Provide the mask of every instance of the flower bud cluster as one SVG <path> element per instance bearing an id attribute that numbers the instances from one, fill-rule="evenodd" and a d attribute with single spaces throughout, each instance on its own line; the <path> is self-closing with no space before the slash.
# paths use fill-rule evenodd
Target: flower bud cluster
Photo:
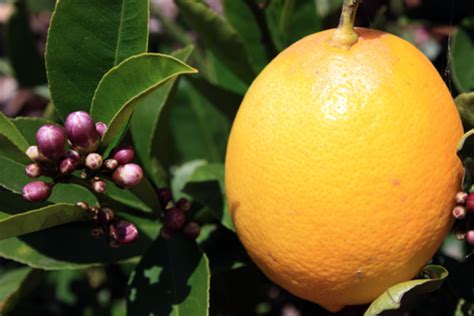
<path id="1" fill-rule="evenodd" d="M 453 217 L 457 220 L 455 224 L 455 235 L 457 239 L 462 240 L 466 240 L 466 242 L 472 246 L 474 246 L 474 227 L 472 224 L 474 217 L 474 193 L 458 192 L 455 197 L 456 205 L 453 209 L 452 212 Z"/>
<path id="2" fill-rule="evenodd" d="M 159 189 L 158 195 L 164 211 L 162 215 L 163 226 L 160 233 L 163 238 L 168 239 L 178 232 L 182 232 L 185 237 L 194 240 L 199 236 L 201 230 L 199 225 L 197 222 L 188 220 L 187 215 L 191 209 L 191 204 L 188 199 L 182 198 L 176 202 L 174 202 L 171 190 L 168 188 Z"/>
<path id="3" fill-rule="evenodd" d="M 52 178 L 52 183 L 47 183 L 39 180 L 27 184 L 23 189 L 23 196 L 26 200 L 35 202 L 45 200 L 50 196 L 52 187 L 58 182 L 66 182 L 73 172 L 80 171 L 81 177 L 88 182 L 92 191 L 98 194 L 105 192 L 106 188 L 105 178 L 109 178 L 117 185 L 122 188 L 130 188 L 137 185 L 143 179 L 143 171 L 140 166 L 132 162 L 136 153 L 131 146 L 120 146 L 112 154 L 109 159 L 104 159 L 100 154 L 96 152 L 99 147 L 102 136 L 106 133 L 107 125 L 101 122 L 94 122 L 91 116 L 82 110 L 68 114 L 63 127 L 51 124 L 47 124 L 40 127 L 36 134 L 36 145 L 29 147 L 26 153 L 33 162 L 24 168 L 26 175 L 31 178 L 37 178 L 41 176 Z"/>
<path id="4" fill-rule="evenodd" d="M 94 222 L 91 230 L 91 234 L 93 238 L 107 240 L 112 247 L 118 247 L 122 245 L 133 243 L 140 236 L 137 228 L 134 224 L 127 221 L 116 218 L 115 211 L 111 208 L 106 206 L 94 207 L 90 208 L 85 202 L 79 202 L 77 205 L 94 214 Z"/>

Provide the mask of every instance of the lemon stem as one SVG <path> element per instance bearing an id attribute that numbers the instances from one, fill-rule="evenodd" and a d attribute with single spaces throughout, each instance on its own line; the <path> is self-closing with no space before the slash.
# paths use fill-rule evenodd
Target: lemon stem
<path id="1" fill-rule="evenodd" d="M 331 39 L 331 43 L 335 46 L 345 49 L 348 49 L 358 41 L 358 35 L 354 29 L 354 25 L 356 14 L 358 7 L 362 0 L 344 0 L 342 11 L 338 27 L 333 33 Z"/>

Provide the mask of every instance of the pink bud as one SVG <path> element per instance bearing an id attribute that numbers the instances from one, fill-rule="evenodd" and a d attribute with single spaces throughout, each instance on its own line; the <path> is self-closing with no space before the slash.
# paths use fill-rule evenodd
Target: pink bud
<path id="1" fill-rule="evenodd" d="M 71 112 L 66 119 L 65 123 L 65 127 L 67 136 L 73 147 L 77 150 L 82 153 L 89 153 L 94 151 L 98 148 L 100 140 L 100 134 L 97 132 L 96 127 L 94 122 L 89 114 L 83 111 Z"/>
<path id="2" fill-rule="evenodd" d="M 77 151 L 73 150 L 67 150 L 65 154 L 65 158 L 71 158 L 78 162 L 78 164 L 81 160 L 81 157 L 79 153 Z"/>
<path id="3" fill-rule="evenodd" d="M 85 160 L 85 164 L 88 169 L 93 170 L 98 170 L 102 167 L 103 161 L 102 156 L 99 154 L 95 153 L 92 153 L 88 154 Z"/>
<path id="4" fill-rule="evenodd" d="M 143 172 L 142 168 L 138 165 L 134 163 L 129 163 L 124 165 L 120 165 L 114 172 L 112 175 L 112 179 L 114 183 L 121 187 L 126 188 L 130 188 L 135 186 L 140 183 L 143 177 Z"/>
<path id="5" fill-rule="evenodd" d="M 115 170 L 118 166 L 118 162 L 114 159 L 107 159 L 106 161 L 105 159 L 104 165 L 107 170 L 111 171 Z"/>
<path id="6" fill-rule="evenodd" d="M 51 193 L 51 187 L 53 186 L 42 181 L 35 181 L 27 184 L 23 187 L 22 191 L 22 195 L 25 200 L 32 202 L 37 202 L 46 200 L 50 195 Z"/>
<path id="7" fill-rule="evenodd" d="M 160 202 L 163 207 L 166 207 L 170 201 L 172 201 L 173 198 L 172 193 L 170 188 L 163 188 L 158 190 L 158 194 Z"/>
<path id="8" fill-rule="evenodd" d="M 38 146 L 39 152 L 46 157 L 52 160 L 58 159 L 64 155 L 65 151 L 66 139 L 66 135 L 63 129 L 54 125 L 48 124 L 43 126 L 36 132 L 36 139 Z"/>
<path id="9" fill-rule="evenodd" d="M 101 122 L 98 122 L 95 124 L 96 130 L 99 134 L 101 138 L 102 137 L 104 136 L 106 132 L 108 127 L 105 123 Z"/>
<path id="10" fill-rule="evenodd" d="M 127 221 L 123 220 L 118 221 L 113 223 L 109 228 L 109 233 L 110 237 L 117 241 L 120 244 L 125 244 L 130 243 L 134 241 L 138 238 L 139 234 L 137 229 L 135 225 Z"/>
<path id="11" fill-rule="evenodd" d="M 163 219 L 164 225 L 171 230 L 176 231 L 181 229 L 185 223 L 186 222 L 186 218 L 184 213 L 181 209 L 177 208 L 172 208 L 170 209 L 165 211 Z"/>
<path id="12" fill-rule="evenodd" d="M 131 146 L 127 145 L 117 147 L 111 156 L 112 159 L 114 159 L 121 165 L 129 163 L 134 159 L 135 152 Z"/>
<path id="13" fill-rule="evenodd" d="M 59 171 L 62 175 L 66 175 L 70 174 L 76 170 L 79 164 L 79 162 L 73 158 L 67 157 L 69 158 L 64 158 L 64 159 L 60 161 L 59 167 Z"/>
<path id="14" fill-rule="evenodd" d="M 31 146 L 27 149 L 26 154 L 32 161 L 39 162 L 44 162 L 48 160 L 48 159 L 41 154 L 37 146 L 36 145 L 32 145 L 34 146 Z"/>
<path id="15" fill-rule="evenodd" d="M 474 212 L 474 193 L 470 193 L 467 198 L 466 201 L 466 208 L 468 212 Z"/>
<path id="16" fill-rule="evenodd" d="M 183 230 L 183 232 L 184 236 L 188 238 L 193 240 L 197 239 L 200 234 L 201 229 L 198 223 L 194 222 L 190 222 L 186 224 Z"/>
<path id="17" fill-rule="evenodd" d="M 38 163 L 34 163 L 30 164 L 25 167 L 25 172 L 28 177 L 32 178 L 36 178 L 40 176 L 41 176 L 42 172 L 41 167 Z"/>
<path id="18" fill-rule="evenodd" d="M 176 204 L 178 208 L 179 208 L 186 212 L 187 210 L 188 212 L 191 208 L 191 204 L 190 201 L 185 198 L 181 198 Z"/>
<path id="19" fill-rule="evenodd" d="M 467 232 L 465 238 L 469 245 L 474 246 L 474 230 L 471 230 Z"/>
<path id="20" fill-rule="evenodd" d="M 104 181 L 100 180 L 93 180 L 91 184 L 92 190 L 96 193 L 100 194 L 104 192 L 105 192 L 106 188 L 106 184 Z"/>
<path id="21" fill-rule="evenodd" d="M 461 206 L 457 206 L 455 207 L 454 208 L 452 212 L 453 216 L 453 217 L 459 220 L 464 219 L 466 215 L 466 211 L 465 207 Z"/>
<path id="22" fill-rule="evenodd" d="M 113 210 L 111 208 L 107 207 L 101 207 L 98 209 L 97 216 L 97 221 L 101 224 L 105 224 L 103 225 L 109 224 L 113 220 L 115 215 Z"/>
<path id="23" fill-rule="evenodd" d="M 455 200 L 457 204 L 463 205 L 465 204 L 468 197 L 468 194 L 465 192 L 461 192 L 463 191 L 459 192 L 458 192 L 455 197 Z"/>

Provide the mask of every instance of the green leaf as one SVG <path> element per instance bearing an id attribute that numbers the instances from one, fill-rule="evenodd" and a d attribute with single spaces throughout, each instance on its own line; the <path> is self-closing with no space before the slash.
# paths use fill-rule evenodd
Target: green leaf
<path id="1" fill-rule="evenodd" d="M 163 108 L 168 105 L 171 97 L 172 91 L 177 83 L 176 77 L 163 84 L 162 89 L 156 89 L 141 99 L 138 106 L 133 114 L 130 126 L 130 130 L 134 145 L 135 150 L 145 170 L 157 186 L 163 185 L 165 178 L 158 173 L 154 172 L 152 161 L 152 145 L 157 132 L 157 128 Z M 180 60 L 186 62 L 194 50 L 194 46 L 189 46 L 174 52 L 170 55 Z"/>
<path id="2" fill-rule="evenodd" d="M 469 92 L 471 93 L 463 93 L 457 96 L 454 100 L 461 117 L 462 121 L 467 125 L 471 127 L 474 127 L 474 92 Z"/>
<path id="3" fill-rule="evenodd" d="M 240 0 L 223 0 L 224 12 L 225 16 L 241 37 L 254 70 L 259 73 L 268 62 L 267 53 L 263 44 L 263 36 L 257 21 L 251 9 L 246 1 Z"/>
<path id="4" fill-rule="evenodd" d="M 188 78 L 188 80 L 192 85 L 200 94 L 203 97 L 211 104 L 229 119 L 230 122 L 233 122 L 243 98 L 242 95 L 233 92 L 221 87 L 215 85 L 209 82 L 202 78 Z"/>
<path id="5" fill-rule="evenodd" d="M 208 163 L 204 160 L 193 160 L 185 163 L 172 169 L 171 173 L 172 173 L 171 187 L 175 200 L 179 200 L 181 197 L 189 198 L 189 196 L 183 193 L 182 190 L 196 169 Z"/>
<path id="6" fill-rule="evenodd" d="M 88 111 L 96 88 L 103 75 L 112 67 L 117 65 L 128 57 L 147 51 L 148 37 L 149 0 L 125 0 L 107 1 L 85 0 L 58 0 L 54 11 L 49 30 L 46 51 L 46 63 L 48 79 L 52 98 L 58 112 L 63 119 L 72 111 L 83 110 Z"/>
<path id="7" fill-rule="evenodd" d="M 193 199 L 210 208 L 214 216 L 227 228 L 234 231 L 234 227 L 229 212 L 225 193 L 224 164 L 207 164 L 196 169 L 191 177 L 184 187 L 183 192 L 191 196 Z"/>
<path id="8" fill-rule="evenodd" d="M 29 146 L 28 142 L 26 140 L 14 124 L 1 112 L 0 113 L 0 134 L 5 136 L 11 143 L 15 145 L 18 149 L 22 151 L 26 151 Z"/>
<path id="9" fill-rule="evenodd" d="M 138 227 L 140 234 L 139 238 L 132 244 L 118 248 L 113 248 L 104 240 L 98 240 L 93 238 L 90 233 L 91 223 L 87 222 L 77 222 L 59 226 L 33 233 L 0 241 L 0 256 L 37 268 L 49 270 L 81 268 L 126 260 L 143 254 L 158 234 L 161 226 L 158 222 L 130 214 L 120 213 L 119 216 L 134 223 Z"/>
<path id="10" fill-rule="evenodd" d="M 191 315 L 195 316 L 208 315 L 209 301 L 210 273 L 207 259 L 194 241 L 187 240 L 180 235 L 170 240 L 165 240 L 160 237 L 154 242 L 141 261 L 132 275 L 129 287 L 129 295 L 127 301 L 127 315 Z"/>
<path id="11" fill-rule="evenodd" d="M 42 118 L 32 117 L 17 117 L 11 120 L 11 121 L 21 133 L 24 138 L 26 139 L 27 143 L 27 147 L 30 145 L 36 144 L 36 140 L 35 138 L 37 130 L 42 126 L 46 124 L 53 124 L 53 122 Z"/>
<path id="12" fill-rule="evenodd" d="M 87 219 L 87 215 L 84 210 L 77 206 L 68 204 L 57 204 L 38 209 L 25 212 L 17 213 L 13 210 L 11 212 L 11 216 L 1 219 L 0 220 L 0 240 L 30 233 L 71 222 L 83 220 Z"/>
<path id="13" fill-rule="evenodd" d="M 97 88 L 92 102 L 91 113 L 95 120 L 105 122 L 109 127 L 101 142 L 103 147 L 108 145 L 122 132 L 127 125 L 134 110 L 140 103 L 141 98 L 159 87 L 167 81 L 174 78 L 179 75 L 195 73 L 198 71 L 170 55 L 146 53 L 128 58 L 105 74 L 101 80 Z"/>
<path id="14" fill-rule="evenodd" d="M 175 2 L 180 9 L 180 12 L 184 17 L 186 21 L 199 36 L 203 43 L 208 48 L 245 83 L 250 84 L 254 79 L 256 74 L 251 64 L 242 39 L 235 29 L 223 18 L 213 11 L 203 1 L 189 0 L 176 0 Z"/>
<path id="15" fill-rule="evenodd" d="M 271 2 L 269 6 L 265 10 L 266 18 L 269 29 L 276 47 L 280 50 L 282 50 L 292 43 L 302 38 L 307 35 L 320 31 L 322 26 L 316 8 L 314 1 L 298 0 L 276 0 Z"/>
<path id="16" fill-rule="evenodd" d="M 448 272 L 444 267 L 435 265 L 429 265 L 422 270 L 423 279 L 412 280 L 398 284 L 389 288 L 370 305 L 368 309 L 364 314 L 364 316 L 378 315 L 385 311 L 390 311 L 408 308 L 414 301 L 422 295 L 435 291 L 440 288 L 444 279 L 448 276 Z"/>
<path id="17" fill-rule="evenodd" d="M 155 158 L 161 165 L 163 170 L 168 170 L 173 166 L 179 165 L 191 160 L 202 159 L 212 162 L 220 162 L 224 161 L 227 141 L 231 122 L 221 113 L 217 110 L 199 93 L 184 79 L 178 87 L 176 96 L 174 100 L 174 106 L 166 107 L 161 116 L 157 131 L 157 136 L 152 150 Z"/>
<path id="18" fill-rule="evenodd" d="M 138 185 L 133 188 L 127 190 L 117 187 L 114 183 L 110 181 L 106 181 L 107 189 L 105 195 L 116 201 L 136 209 L 138 209 L 148 213 L 161 214 L 161 205 L 156 191 L 149 181 L 145 177 Z"/>
<path id="19" fill-rule="evenodd" d="M 474 59 L 474 30 L 460 26 L 452 38 L 451 50 L 452 54 L 450 63 L 449 64 L 454 84 L 459 92 L 468 92 L 474 90 L 474 69 L 472 62 Z"/>
<path id="20" fill-rule="evenodd" d="M 8 315 L 15 305 L 25 296 L 37 287 L 40 283 L 44 274 L 42 271 L 32 269 L 28 267 L 22 267 L 2 273 L 0 280 L 1 287 L 0 288 L 0 311 L 2 315 Z"/>
<path id="21" fill-rule="evenodd" d="M 30 28 L 29 17 L 27 10 L 26 5 L 24 0 L 19 0 L 15 2 L 15 11 L 10 18 L 7 25 L 6 36 L 6 47 L 9 60 L 15 72 L 15 76 L 21 87 L 32 87 L 46 83 L 46 73 L 43 61 L 39 53 L 36 39 Z"/>

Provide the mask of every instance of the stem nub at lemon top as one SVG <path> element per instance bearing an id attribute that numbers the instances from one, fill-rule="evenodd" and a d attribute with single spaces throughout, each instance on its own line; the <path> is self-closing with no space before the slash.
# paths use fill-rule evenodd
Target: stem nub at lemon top
<path id="1" fill-rule="evenodd" d="M 344 0 L 342 11 L 338 27 L 337 28 L 332 35 L 331 40 L 330 39 L 332 45 L 337 46 L 341 48 L 348 49 L 357 42 L 358 38 L 357 34 L 354 30 L 354 25 L 356 14 L 358 7 L 362 0 Z"/>

